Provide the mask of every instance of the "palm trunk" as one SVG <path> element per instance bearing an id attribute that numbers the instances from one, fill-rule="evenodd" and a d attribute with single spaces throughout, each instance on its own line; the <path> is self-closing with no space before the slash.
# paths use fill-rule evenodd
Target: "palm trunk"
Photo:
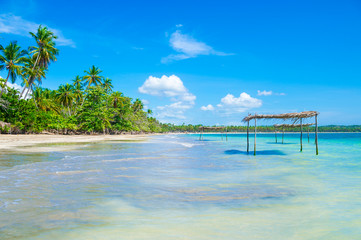
<path id="1" fill-rule="evenodd" d="M 6 79 L 5 84 L 1 91 L 0 96 L 1 97 L 3 93 L 3 92 L 6 88 L 6 85 L 10 75 L 10 71 L 9 69 L 8 75 Z"/>

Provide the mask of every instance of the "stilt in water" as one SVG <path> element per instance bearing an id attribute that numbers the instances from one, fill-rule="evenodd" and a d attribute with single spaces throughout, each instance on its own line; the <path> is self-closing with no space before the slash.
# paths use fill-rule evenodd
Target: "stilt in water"
<path id="1" fill-rule="evenodd" d="M 284 126 L 282 129 L 282 145 L 284 142 Z"/>
<path id="2" fill-rule="evenodd" d="M 228 137 L 227 134 L 228 130 L 226 126 L 226 141 L 228 141 Z"/>
<path id="3" fill-rule="evenodd" d="M 257 129 L 256 131 L 257 126 L 256 119 L 255 117 L 255 125 L 254 136 L 255 134 L 254 139 L 254 156 L 256 156 L 256 135 Z"/>
<path id="4" fill-rule="evenodd" d="M 316 155 L 318 155 L 318 127 L 317 118 L 317 114 L 315 117 L 315 136 L 316 150 Z"/>
<path id="5" fill-rule="evenodd" d="M 276 128 L 274 129 L 275 131 L 275 141 L 277 144 L 277 137 Z"/>
<path id="6" fill-rule="evenodd" d="M 302 152 L 302 118 L 300 118 L 301 132 L 300 142 L 301 146 L 300 152 Z"/>
<path id="7" fill-rule="evenodd" d="M 249 153 L 249 121 L 247 121 L 247 153 Z"/>
<path id="8" fill-rule="evenodd" d="M 308 134 L 308 144 L 310 142 L 309 137 L 309 126 L 307 130 L 308 130 L 307 136 Z"/>

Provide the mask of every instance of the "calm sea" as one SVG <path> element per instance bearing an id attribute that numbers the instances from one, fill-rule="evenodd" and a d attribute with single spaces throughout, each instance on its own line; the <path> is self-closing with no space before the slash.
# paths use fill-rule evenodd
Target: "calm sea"
<path id="1" fill-rule="evenodd" d="M 303 138 L 303 152 L 299 151 L 299 134 L 286 134 L 282 145 L 280 134 L 276 144 L 274 134 L 257 134 L 257 157 L 246 153 L 246 134 L 229 134 L 227 140 L 219 134 L 204 135 L 204 141 L 199 141 L 199 135 L 171 135 L 150 137 L 148 141 L 138 142 L 112 142 L 80 144 L 76 150 L 65 152 L 39 153 L 0 153 L 0 239 L 158 239 L 306 239 L 361 239 L 361 133 L 336 134 L 320 133 L 319 138 L 319 156 L 315 155 L 314 139 L 312 134 L 308 143 L 307 134 Z M 250 148 L 253 152 L 253 137 Z"/>

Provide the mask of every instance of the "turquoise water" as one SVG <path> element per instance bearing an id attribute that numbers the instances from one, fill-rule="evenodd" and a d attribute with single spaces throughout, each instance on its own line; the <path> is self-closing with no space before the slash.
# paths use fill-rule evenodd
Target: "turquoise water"
<path id="1" fill-rule="evenodd" d="M 329 134 L 319 134 L 319 155 L 315 156 L 315 147 L 312 134 L 309 143 L 305 134 L 303 152 L 299 152 L 299 134 L 286 134 L 284 144 L 275 143 L 274 134 L 257 134 L 258 156 L 246 155 L 246 135 L 228 135 L 227 141 L 217 134 L 204 136 L 204 141 L 198 141 L 199 135 L 177 135 L 155 136 L 144 142 L 112 142 L 81 144 L 77 150 L 65 152 L 39 153 L 0 153 L 0 239 L 278 239 L 361 239 L 361 133 Z M 253 137 L 249 148 L 253 151 Z"/>

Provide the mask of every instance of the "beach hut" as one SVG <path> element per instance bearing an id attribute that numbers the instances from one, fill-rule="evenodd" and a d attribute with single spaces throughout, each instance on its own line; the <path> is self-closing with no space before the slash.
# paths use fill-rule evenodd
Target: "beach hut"
<path id="1" fill-rule="evenodd" d="M 200 133 L 199 140 L 203 140 L 203 134 L 205 130 L 212 130 L 216 131 L 221 130 L 221 140 L 223 140 L 223 132 L 225 132 L 225 137 L 227 142 L 228 138 L 227 133 L 227 127 L 222 126 L 216 127 L 207 127 L 201 126 L 200 128 L 199 126 Z"/>
<path id="2" fill-rule="evenodd" d="M 306 111 L 302 112 L 296 113 L 272 114 L 263 114 L 257 115 L 259 114 L 250 115 L 246 116 L 242 121 L 247 123 L 247 152 L 249 152 L 249 121 L 254 120 L 255 127 L 254 134 L 254 155 L 256 155 L 256 146 L 257 124 L 257 119 L 273 119 L 284 120 L 289 120 L 293 121 L 293 125 L 294 125 L 299 122 L 299 126 L 301 130 L 301 152 L 302 150 L 302 127 L 304 126 L 303 121 L 303 119 L 311 118 L 315 117 L 315 139 L 316 151 L 316 155 L 318 155 L 318 130 L 317 117 L 319 113 L 315 111 Z"/>

